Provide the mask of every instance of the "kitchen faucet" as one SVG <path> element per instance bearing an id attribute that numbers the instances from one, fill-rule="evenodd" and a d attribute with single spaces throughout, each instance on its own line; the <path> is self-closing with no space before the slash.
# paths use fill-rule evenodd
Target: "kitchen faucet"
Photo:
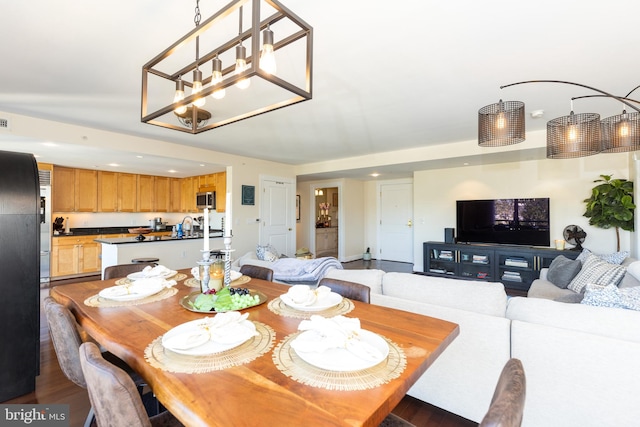
<path id="1" fill-rule="evenodd" d="M 182 223 L 181 221 L 182 227 L 186 236 L 189 237 L 192 235 L 193 222 L 193 218 L 190 216 L 185 216 L 182 221 Z M 189 220 L 188 227 L 189 228 L 185 227 L 185 222 L 188 218 Z"/>

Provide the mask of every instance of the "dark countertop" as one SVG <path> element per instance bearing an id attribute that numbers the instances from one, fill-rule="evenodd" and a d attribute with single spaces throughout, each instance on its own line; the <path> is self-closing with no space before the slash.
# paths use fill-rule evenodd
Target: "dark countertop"
<path id="1" fill-rule="evenodd" d="M 196 240 L 201 240 L 204 238 L 200 236 L 185 237 L 181 239 L 169 236 L 144 236 L 144 240 L 138 240 L 136 235 L 136 237 L 108 238 L 103 238 L 95 239 L 95 241 L 99 243 L 112 244 L 122 244 L 135 243 L 156 242 L 181 241 Z M 223 236 L 222 232 L 211 232 L 209 236 L 211 238 L 222 238 Z"/>
<path id="2" fill-rule="evenodd" d="M 53 237 L 72 236 L 106 235 L 111 234 L 132 234 L 127 230 L 134 228 L 147 228 L 143 226 L 119 226 L 115 227 L 94 227 L 74 228 L 70 228 L 70 233 L 68 234 L 62 232 L 59 234 L 54 234 Z M 220 237 L 218 236 L 213 236 L 214 233 L 219 233 L 222 237 L 222 230 L 211 229 L 211 237 Z M 156 232 L 171 232 L 173 226 L 166 226 L 165 230 L 153 231 Z M 147 236 L 151 238 L 156 236 Z"/>

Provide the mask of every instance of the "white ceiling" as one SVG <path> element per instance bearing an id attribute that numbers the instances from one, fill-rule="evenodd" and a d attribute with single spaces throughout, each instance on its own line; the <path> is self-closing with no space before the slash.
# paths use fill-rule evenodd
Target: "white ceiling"
<path id="1" fill-rule="evenodd" d="M 544 129 L 547 121 L 568 114 L 570 97 L 596 93 L 574 86 L 551 84 L 527 84 L 499 90 L 501 85 L 524 80 L 549 79 L 579 82 L 622 97 L 639 84 L 638 25 L 640 3 L 636 0 L 593 1 L 541 0 L 533 2 L 490 0 L 375 2 L 360 0 L 282 0 L 284 4 L 314 28 L 313 100 L 196 135 L 151 126 L 140 122 L 141 66 L 192 29 L 195 0 L 115 0 L 98 2 L 34 0 L 4 2 L 0 16 L 1 59 L 0 74 L 0 111 L 46 119 L 228 153 L 296 165 L 477 139 L 477 109 L 501 99 L 525 101 L 528 131 Z M 118 162 L 132 153 L 115 152 L 108 147 L 83 149 L 54 140 L 59 146 L 47 149 L 40 141 L 0 132 L 0 149 L 39 152 L 43 161 L 79 167 L 97 167 L 100 161 Z M 621 113 L 622 105 L 610 99 L 592 98 L 575 101 L 575 112 L 598 112 L 604 117 Z M 180 167 L 180 160 L 147 156 L 136 172 L 162 174 L 173 161 Z M 405 176 L 415 169 L 440 166 L 418 158 L 413 164 L 396 165 L 381 169 L 390 177 Z M 337 170 L 313 178 L 348 176 L 365 180 L 369 167 L 351 171 Z M 203 20 L 227 3 L 215 0 L 200 0 Z M 534 110 L 544 110 L 544 119 L 532 119 L 528 114 Z M 631 97 L 640 98 L 639 90 Z"/>

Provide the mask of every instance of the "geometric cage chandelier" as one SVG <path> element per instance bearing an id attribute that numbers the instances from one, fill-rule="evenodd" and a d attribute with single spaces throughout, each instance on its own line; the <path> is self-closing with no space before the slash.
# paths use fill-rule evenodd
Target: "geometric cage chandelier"
<path id="1" fill-rule="evenodd" d="M 233 0 L 201 23 L 200 0 L 196 0 L 194 23 L 196 27 L 142 66 L 141 122 L 171 129 L 196 134 L 311 99 L 312 86 L 313 28 L 276 0 Z"/>
<path id="2" fill-rule="evenodd" d="M 547 123 L 547 158 L 558 159 L 575 158 L 597 154 L 640 150 L 640 102 L 629 97 L 639 86 L 633 89 L 624 97 L 616 96 L 596 88 L 577 83 L 554 80 L 532 80 L 503 85 L 501 89 L 511 86 L 529 83 L 558 83 L 578 86 L 592 90 L 600 94 L 575 97 L 571 99 L 571 111 L 569 115 L 553 119 Z M 504 146 L 524 141 L 525 137 L 524 103 L 517 101 L 501 101 L 481 108 L 478 113 L 478 145 L 486 147 Z M 607 97 L 618 101 L 636 111 L 629 114 L 623 106 L 622 114 L 600 120 L 600 115 L 596 113 L 587 113 L 575 114 L 573 110 L 573 100 L 587 97 Z"/>

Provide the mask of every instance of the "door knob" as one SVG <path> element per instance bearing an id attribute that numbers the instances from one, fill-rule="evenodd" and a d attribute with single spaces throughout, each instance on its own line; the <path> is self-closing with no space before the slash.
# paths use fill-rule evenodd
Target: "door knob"
<path id="1" fill-rule="evenodd" d="M 408 220 L 407 226 L 410 227 L 412 227 L 412 220 Z"/>

